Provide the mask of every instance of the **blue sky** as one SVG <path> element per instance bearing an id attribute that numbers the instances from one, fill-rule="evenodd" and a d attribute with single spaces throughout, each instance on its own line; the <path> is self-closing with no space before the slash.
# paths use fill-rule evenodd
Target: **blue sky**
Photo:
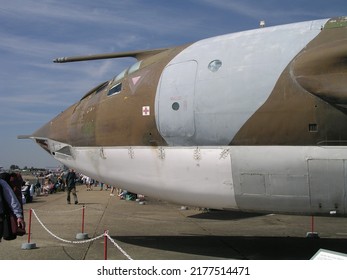
<path id="1" fill-rule="evenodd" d="M 12 164 L 20 166 L 36 167 L 59 166 L 57 162 L 31 140 L 18 140 L 17 135 L 30 134 L 36 130 L 70 105 L 80 99 L 89 89 L 102 82 L 110 79 L 135 61 L 127 58 L 122 59 L 64 64 L 55 64 L 51 62 L 55 57 L 168 47 L 187 43 L 213 36 L 256 28 L 262 18 L 268 26 L 338 16 L 347 15 L 346 0 L 315 1 L 301 0 L 267 0 L 263 1 L 245 0 L 174 0 L 170 1 L 150 0 L 17 0 L 0 0 L 0 131 L 0 166 L 7 168 Z"/>

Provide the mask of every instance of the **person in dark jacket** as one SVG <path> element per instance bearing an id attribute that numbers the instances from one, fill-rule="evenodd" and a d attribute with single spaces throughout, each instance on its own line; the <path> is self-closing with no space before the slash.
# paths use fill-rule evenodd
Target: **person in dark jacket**
<path id="1" fill-rule="evenodd" d="M 3 236 L 3 225 L 4 203 L 6 202 L 9 207 L 14 214 L 16 214 L 18 227 L 25 229 L 25 223 L 23 217 L 23 211 L 21 205 L 12 189 L 8 184 L 7 182 L 1 179 L 0 180 L 0 189 L 1 193 L 0 200 L 0 243 Z"/>
<path id="2" fill-rule="evenodd" d="M 20 173 L 10 173 L 4 172 L 0 174 L 0 179 L 4 180 L 11 188 L 15 194 L 22 207 L 22 211 L 23 210 L 22 195 L 22 187 L 24 184 L 24 182 Z"/>
<path id="3" fill-rule="evenodd" d="M 78 204 L 78 201 L 76 191 L 76 182 L 77 178 L 76 174 L 73 169 L 70 169 L 68 173 L 66 178 L 67 194 L 67 203 L 70 204 L 71 204 L 70 198 L 70 194 L 71 192 L 74 198 L 74 203 L 77 204 Z"/>

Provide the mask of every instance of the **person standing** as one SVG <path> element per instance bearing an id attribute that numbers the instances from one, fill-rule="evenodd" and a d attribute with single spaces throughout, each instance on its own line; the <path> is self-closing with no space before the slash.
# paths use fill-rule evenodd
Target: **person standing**
<path id="1" fill-rule="evenodd" d="M 4 203 L 6 203 L 17 218 L 17 223 L 19 228 L 25 229 L 25 223 L 23 217 L 23 213 L 21 205 L 12 189 L 5 180 L 0 179 L 0 189 L 1 193 L 0 200 L 0 243 L 3 236 L 4 225 L 3 224 L 4 207 Z M 4 199 L 5 201 L 1 200 Z"/>
<path id="2" fill-rule="evenodd" d="M 72 169 L 70 169 L 68 173 L 66 178 L 67 194 L 67 203 L 70 204 L 71 204 L 70 200 L 70 196 L 71 192 L 74 198 L 74 203 L 77 204 L 78 204 L 78 201 L 76 191 L 76 181 L 77 177 L 75 171 Z"/>
<path id="3" fill-rule="evenodd" d="M 114 192 L 116 189 L 112 184 L 111 189 L 110 196 L 114 196 Z"/>
<path id="4" fill-rule="evenodd" d="M 85 176 L 85 184 L 87 188 L 87 191 L 91 191 L 92 189 L 92 180 L 89 176 Z"/>

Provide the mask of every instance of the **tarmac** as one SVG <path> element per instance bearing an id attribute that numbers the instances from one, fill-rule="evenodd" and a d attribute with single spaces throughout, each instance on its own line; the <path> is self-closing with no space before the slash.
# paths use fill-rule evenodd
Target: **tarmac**
<path id="1" fill-rule="evenodd" d="M 65 191 L 43 196 L 34 197 L 34 202 L 24 205 L 27 230 L 29 223 L 29 209 L 32 209 L 30 233 L 11 241 L 2 240 L 0 244 L 0 260 L 117 260 L 215 260 L 226 259 L 249 260 L 307 260 L 316 254 L 319 249 L 329 250 L 347 254 L 347 218 L 327 217 L 314 217 L 314 231 L 319 234 L 319 238 L 307 238 L 306 234 L 311 231 L 311 217 L 303 216 L 247 214 L 235 212 L 200 209 L 193 207 L 185 207 L 146 197 L 144 204 L 134 201 L 121 200 L 116 196 L 110 196 L 110 191 L 100 191 L 99 186 L 88 192 L 85 185 L 77 186 L 79 205 L 67 204 Z"/>

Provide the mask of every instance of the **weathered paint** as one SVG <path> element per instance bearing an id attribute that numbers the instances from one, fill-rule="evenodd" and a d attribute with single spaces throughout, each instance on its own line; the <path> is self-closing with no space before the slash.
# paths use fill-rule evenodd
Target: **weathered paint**
<path id="1" fill-rule="evenodd" d="M 129 52 L 142 61 L 122 78 L 109 81 L 88 92 L 83 98 L 30 136 L 47 151 L 64 164 L 107 183 L 117 185 L 128 190 L 184 204 L 213 208 L 252 211 L 329 215 L 331 210 L 340 215 L 346 215 L 347 198 L 347 121 L 346 117 L 347 45 L 347 29 L 344 18 L 335 18 L 261 29 L 211 38 L 196 43 L 175 48 L 156 51 L 151 55 L 147 52 Z M 109 91 L 116 86 L 120 91 L 108 96 Z"/>
<path id="2" fill-rule="evenodd" d="M 77 103 L 32 135 L 36 137 L 44 137 L 48 133 L 52 139 L 75 146 L 119 146 L 130 145 L 145 146 L 182 145 L 315 145 L 322 142 L 335 144 L 342 143 L 347 140 L 347 123 L 344 109 L 347 68 L 345 57 L 347 46 L 347 28 L 328 28 L 321 30 L 327 20 L 322 20 L 262 29 L 221 36 L 200 41 L 194 44 L 167 50 L 143 60 L 140 69 L 128 75 L 119 81 L 112 80 L 90 92 Z M 218 71 L 213 72 L 208 69 L 208 64 L 215 59 L 221 60 L 222 65 Z M 107 96 L 108 91 L 118 82 L 122 82 L 122 90 L 119 94 Z M 149 116 L 142 116 L 142 106 L 148 106 L 152 112 Z M 318 131 L 310 131 L 310 125 L 315 125 Z M 173 110 L 173 103 L 178 104 L 179 110 Z M 175 75 L 179 71 L 181 76 Z"/>
<path id="3" fill-rule="evenodd" d="M 286 130 L 291 129 L 302 133 L 301 128 L 277 118 L 282 124 L 283 128 L 278 130 L 278 125 L 273 118 L 274 109 L 256 114 L 257 110 L 265 103 L 273 104 L 272 100 L 268 100 L 273 90 L 273 95 L 283 95 L 286 79 L 280 78 L 285 68 L 293 59 L 313 39 L 322 35 L 321 26 L 325 24 L 327 20 L 307 22 L 254 30 L 221 36 L 200 41 L 193 44 L 182 51 L 164 69 L 156 97 L 157 109 L 157 120 L 161 131 L 172 130 L 177 131 L 177 127 L 172 127 L 175 118 L 180 119 L 185 118 L 186 122 L 195 126 L 191 131 L 195 131 L 184 137 L 180 134 L 173 134 L 161 133 L 164 138 L 169 145 L 226 145 L 230 144 L 241 145 L 254 144 L 259 145 L 274 144 L 307 144 L 296 138 L 298 142 L 289 141 Z M 190 97 L 186 97 L 186 93 L 182 92 L 186 83 L 182 83 L 181 76 L 190 78 L 192 86 Z M 217 58 L 223 64 L 218 71 L 213 72 L 208 69 L 208 64 Z M 288 113 L 292 113 L 290 106 L 285 100 L 281 100 L 281 108 L 286 112 L 282 118 L 288 118 Z M 266 126 L 262 123 L 256 127 L 248 128 L 248 121 L 251 117 L 259 122 L 266 121 Z M 298 98 L 295 94 L 295 99 L 304 112 L 309 112 L 303 103 L 305 96 Z M 166 107 L 158 104 L 164 102 L 162 96 L 164 91 L 168 95 Z M 191 60 L 196 62 L 197 69 L 192 70 L 184 65 L 191 64 Z M 175 111 L 171 108 L 174 102 L 178 102 L 181 106 L 179 110 Z M 188 115 L 186 108 L 193 108 L 195 112 Z M 260 139 L 259 130 L 266 131 Z M 297 81 L 290 79 L 289 83 L 296 85 Z M 268 136 L 273 134 L 277 134 L 277 139 Z M 169 69 L 181 67 L 175 71 Z M 170 92 L 162 89 L 169 88 Z M 278 114 L 282 114 L 277 107 Z M 179 76 L 175 73 L 180 72 Z"/>
<path id="4" fill-rule="evenodd" d="M 347 138 L 347 117 L 344 104 L 347 94 L 347 63 L 346 59 L 347 47 L 347 28 L 338 28 L 334 29 L 323 29 L 291 62 L 282 73 L 268 99 L 244 125 L 238 132 L 230 144 L 236 145 L 345 145 Z M 310 125 L 315 125 L 317 129 L 310 132 Z"/>
<path id="5" fill-rule="evenodd" d="M 165 141 L 159 133 L 155 122 L 154 103 L 157 85 L 162 71 L 165 66 L 183 47 L 176 48 L 167 50 L 144 59 L 141 63 L 141 68 L 119 80 L 112 80 L 107 83 L 107 86 L 99 86 L 89 92 L 77 103 L 73 105 L 37 131 L 32 135 L 39 138 L 50 134 L 50 138 L 61 142 L 68 143 L 73 146 L 111 146 L 134 145 L 153 146 L 166 145 Z M 109 90 L 118 83 L 122 83 L 122 88 L 121 93 L 109 96 L 107 94 Z M 151 115 L 144 117 L 142 111 L 142 106 L 149 106 L 154 110 Z"/>

